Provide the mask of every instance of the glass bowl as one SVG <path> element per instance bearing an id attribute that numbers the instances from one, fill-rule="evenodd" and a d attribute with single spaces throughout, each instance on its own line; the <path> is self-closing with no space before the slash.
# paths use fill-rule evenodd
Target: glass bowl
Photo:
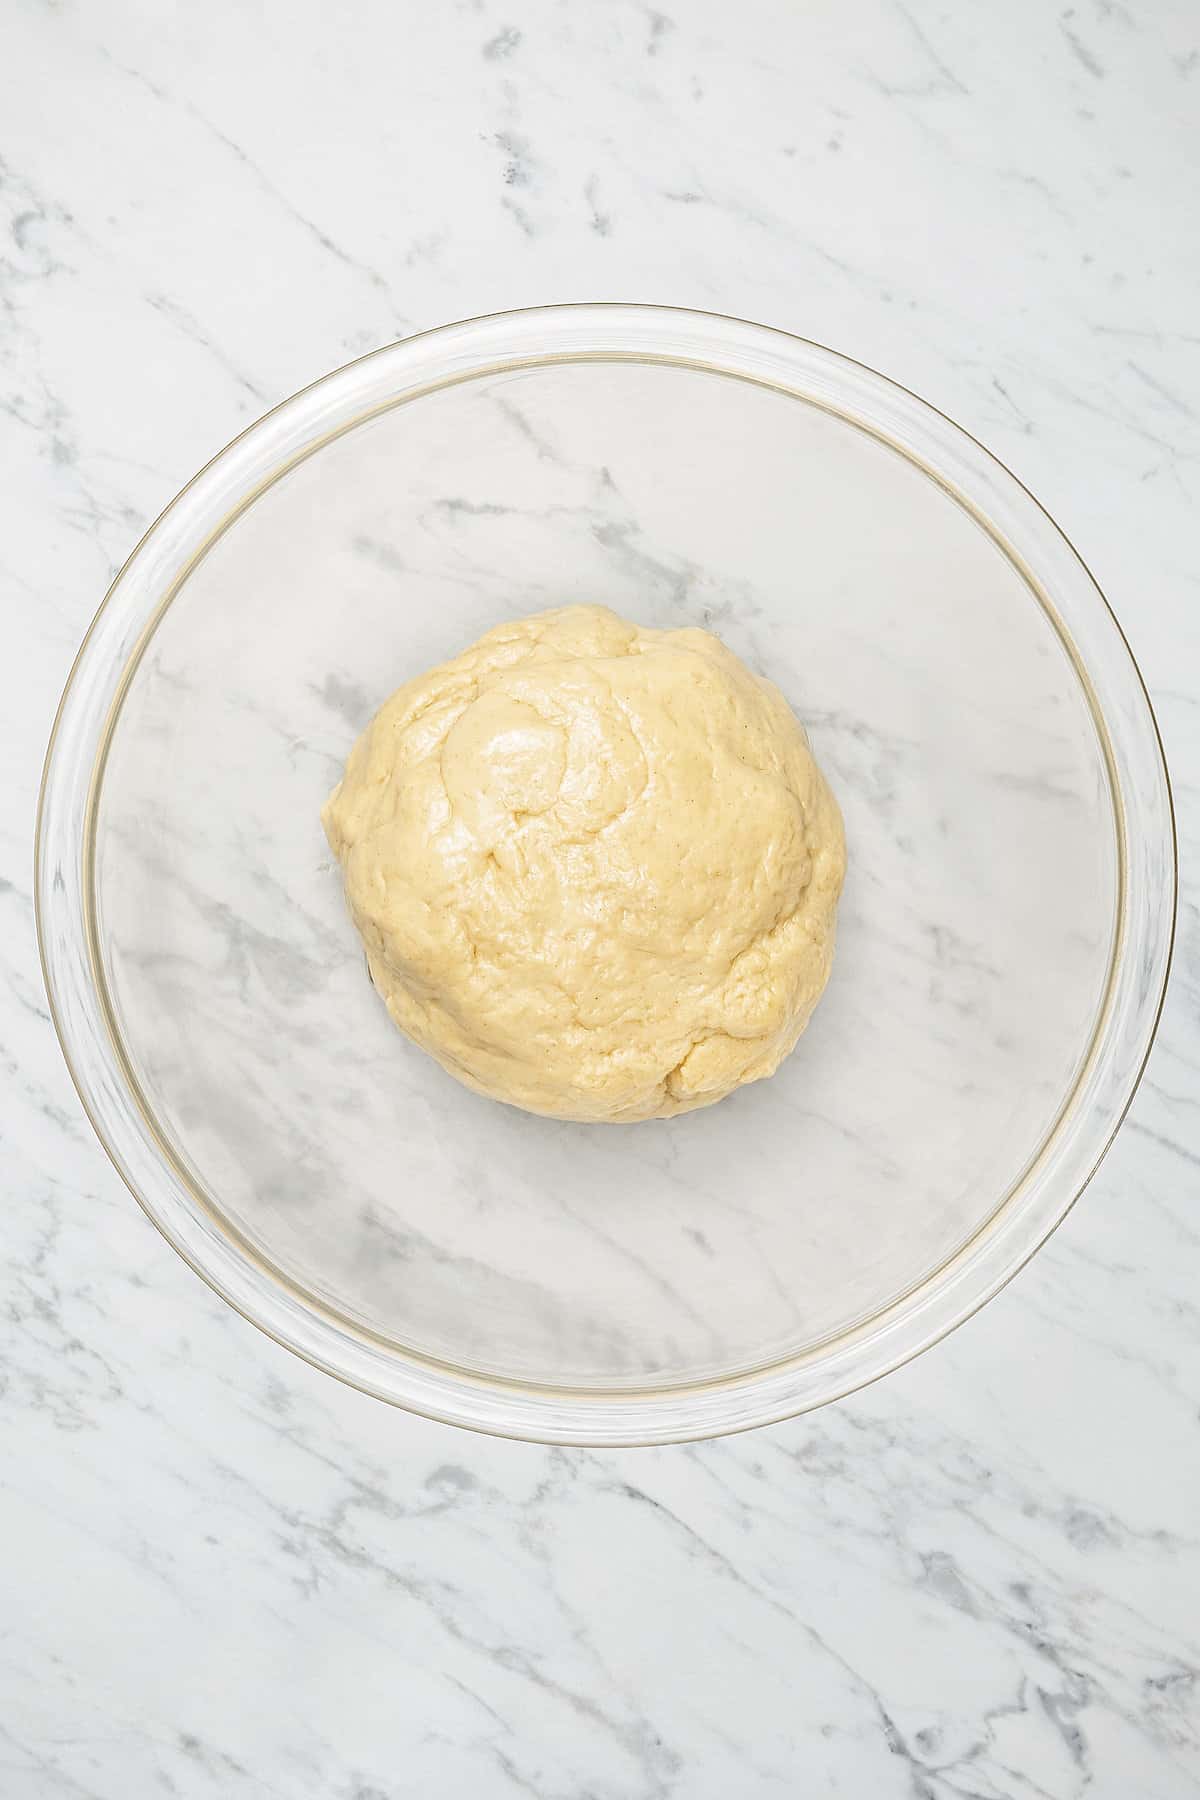
<path id="1" fill-rule="evenodd" d="M 1058 1223 L 1096 1168 L 1133 1094 L 1161 1007 L 1174 921 L 1174 839 L 1168 780 L 1151 707 L 1121 630 L 1073 549 L 1018 481 L 949 420 L 881 376 L 812 343 L 741 321 L 650 306 L 542 308 L 450 325 L 366 356 L 284 402 L 217 456 L 164 512 L 117 577 L 78 655 L 54 729 L 42 790 L 37 897 L 48 994 L 68 1062 L 96 1131 L 132 1191 L 181 1256 L 241 1313 L 309 1361 L 375 1395 L 455 1424 L 533 1439 L 597 1444 L 670 1441 L 752 1427 L 840 1397 L 912 1357 L 992 1296 Z M 778 1074 L 701 1113 L 624 1127 L 552 1123 L 476 1097 L 399 1036 L 370 985 L 318 818 L 352 741 L 386 694 L 503 619 L 571 601 L 600 602 L 651 626 L 705 625 L 783 687 L 844 807 L 850 857 L 833 979 L 808 1031 Z"/>

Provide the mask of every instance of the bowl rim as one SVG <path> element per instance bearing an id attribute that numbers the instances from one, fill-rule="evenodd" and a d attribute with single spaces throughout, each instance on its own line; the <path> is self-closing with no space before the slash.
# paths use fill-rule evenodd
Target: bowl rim
<path id="1" fill-rule="evenodd" d="M 614 1445 L 684 1441 L 757 1427 L 843 1397 L 895 1370 L 972 1316 L 1022 1268 L 1072 1208 L 1110 1148 L 1140 1083 L 1161 1018 L 1173 952 L 1178 902 L 1177 832 L 1169 772 L 1152 700 L 1124 630 L 1080 554 L 1045 508 L 1004 463 L 939 409 L 865 363 L 790 332 L 726 315 L 656 304 L 607 301 L 529 307 L 454 321 L 371 350 L 301 388 L 248 425 L 197 472 L 148 527 L 110 585 L 73 660 L 50 734 L 38 796 L 34 893 L 39 954 L 52 1021 L 81 1105 L 106 1153 L 147 1216 L 206 1284 L 267 1335 L 325 1372 L 416 1413 L 492 1434 L 540 1442 Z M 107 752 L 124 693 L 160 618 L 200 557 L 268 485 L 343 432 L 408 399 L 498 370 L 613 358 L 697 368 L 753 381 L 829 410 L 906 456 L 981 524 L 1026 581 L 1057 631 L 1082 684 L 1107 766 L 1118 849 L 1118 907 L 1108 985 L 1086 1056 L 1061 1110 L 1021 1176 L 964 1246 L 867 1322 L 837 1335 L 838 1371 L 813 1383 L 830 1341 L 754 1369 L 683 1385 L 635 1388 L 558 1388 L 466 1370 L 362 1329 L 279 1271 L 212 1206 L 159 1128 L 130 1068 L 110 1011 L 105 1039 L 96 1030 L 108 1003 L 93 910 L 92 831 Z M 1130 848 L 1120 762 L 1091 671 L 1037 574 L 981 502 L 908 442 L 923 435 L 945 454 L 956 453 L 978 488 L 990 482 L 1038 549 L 1059 555 L 1060 573 L 1115 660 L 1108 672 L 1133 712 L 1121 729 L 1138 734 L 1154 799 L 1165 888 L 1149 923 L 1140 921 L 1147 975 L 1127 1027 L 1133 1038 L 1118 1093 L 1079 1109 L 1076 1124 L 1093 1126 L 1079 1166 L 1062 1193 L 1045 1195 L 1032 1225 L 965 1295 L 959 1289 L 986 1237 L 1043 1160 L 1106 1043 L 1122 954 L 1128 959 Z M 299 448 L 275 457 L 268 474 L 220 510 L 198 541 L 166 547 L 178 562 L 166 593 L 143 601 L 131 653 L 100 680 L 88 662 L 130 587 L 136 606 L 138 568 L 176 520 L 210 491 L 219 502 L 221 474 L 290 418 L 299 430 Z M 377 405 L 349 412 L 337 429 L 305 437 L 305 414 L 322 395 L 392 366 L 406 380 Z M 907 435 L 899 440 L 847 408 L 847 386 L 891 419 L 898 412 Z M 133 1144 L 137 1113 L 168 1162 L 157 1170 Z M 456 369 L 434 382 L 410 379 L 445 346 Z M 810 377 L 806 386 L 758 377 L 756 358 Z M 558 333 L 568 347 L 536 353 L 534 345 Z M 841 405 L 809 387 L 821 372 Z M 98 732 L 96 752 L 83 772 L 82 755 Z M 206 1218 L 186 1217 L 188 1192 Z M 680 343 L 719 360 L 679 353 Z M 100 691 L 84 696 L 85 674 Z"/>

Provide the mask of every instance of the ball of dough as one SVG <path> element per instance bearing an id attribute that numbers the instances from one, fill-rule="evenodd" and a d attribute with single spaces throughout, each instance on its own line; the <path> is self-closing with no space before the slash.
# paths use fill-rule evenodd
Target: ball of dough
<path id="1" fill-rule="evenodd" d="M 573 606 L 508 623 L 391 696 L 358 741 L 322 816 L 375 984 L 399 1028 L 470 1088 L 538 1114 L 579 1121 L 622 1122 L 669 1116 L 715 1102 L 740 1085 L 772 1074 L 804 1029 L 828 979 L 845 855 L 841 814 L 782 695 L 703 629 L 643 630 L 603 607 Z"/>

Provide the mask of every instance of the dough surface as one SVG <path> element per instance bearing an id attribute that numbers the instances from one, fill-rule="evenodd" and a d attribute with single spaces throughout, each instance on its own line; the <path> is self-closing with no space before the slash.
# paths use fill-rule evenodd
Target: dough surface
<path id="1" fill-rule="evenodd" d="M 470 1088 L 538 1114 L 581 1121 L 622 1122 L 668 1116 L 715 1102 L 743 1083 L 771 1075 L 801 1034 L 828 980 L 846 854 L 840 811 L 783 696 L 703 629 L 640 629 L 604 607 L 572 606 L 508 623 L 390 696 L 356 744 L 322 816 L 375 983 L 398 1027 Z"/>

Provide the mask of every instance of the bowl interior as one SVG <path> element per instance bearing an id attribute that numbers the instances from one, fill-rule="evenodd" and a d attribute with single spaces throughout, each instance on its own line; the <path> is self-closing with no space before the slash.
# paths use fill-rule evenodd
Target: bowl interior
<path id="1" fill-rule="evenodd" d="M 609 1390 L 698 1383 L 791 1358 L 873 1317 L 928 1276 L 985 1225 L 1039 1154 L 1078 1078 L 1105 1003 L 1120 894 L 1117 829 L 1103 746 L 1079 671 L 1022 571 L 946 489 L 896 450 L 820 406 L 752 382 L 676 363 L 619 359 L 550 362 L 466 379 L 395 405 L 327 442 L 245 505 L 191 570 L 149 634 L 120 703 L 96 802 L 94 888 L 102 976 L 116 1033 L 145 1108 L 221 1230 L 238 1235 L 279 1277 L 343 1318 L 421 1355 L 528 1384 Z M 317 816 L 353 739 L 388 692 L 502 619 L 573 600 L 603 602 L 646 624 L 704 624 L 781 687 L 806 725 L 845 812 L 850 861 L 832 982 L 806 1036 L 775 1078 L 678 1120 L 612 1128 L 551 1123 L 475 1097 L 398 1036 L 370 985 Z"/>

